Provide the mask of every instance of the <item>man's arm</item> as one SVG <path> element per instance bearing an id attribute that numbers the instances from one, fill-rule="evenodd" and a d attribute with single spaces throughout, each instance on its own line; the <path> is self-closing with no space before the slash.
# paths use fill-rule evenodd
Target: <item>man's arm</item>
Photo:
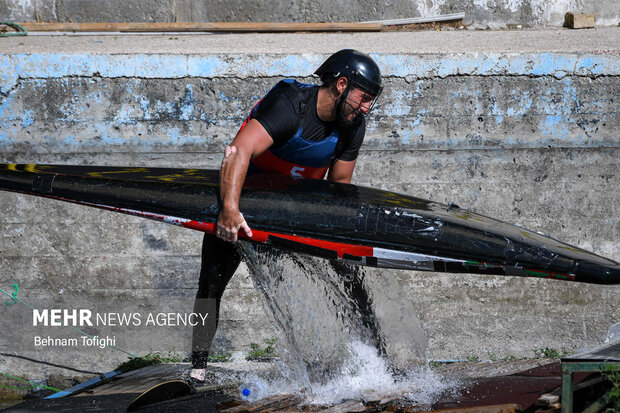
<path id="1" fill-rule="evenodd" d="M 344 161 L 339 159 L 335 159 L 332 163 L 329 170 L 327 178 L 329 181 L 343 183 L 350 183 L 351 181 L 356 162 L 356 160 L 350 161 Z"/>
<path id="2" fill-rule="evenodd" d="M 220 194 L 223 206 L 218 217 L 216 236 L 230 242 L 237 242 L 239 228 L 249 237 L 253 236 L 251 230 L 239 210 L 239 199 L 249 164 L 251 158 L 259 155 L 273 144 L 273 140 L 264 128 L 258 121 L 251 119 L 237 135 L 233 141 L 226 149 L 220 172 Z"/>

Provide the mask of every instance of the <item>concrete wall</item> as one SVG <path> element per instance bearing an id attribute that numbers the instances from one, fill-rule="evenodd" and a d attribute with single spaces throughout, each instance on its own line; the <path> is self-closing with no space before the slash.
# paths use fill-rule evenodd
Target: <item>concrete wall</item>
<path id="1" fill-rule="evenodd" d="M 620 260 L 620 162 L 619 116 L 620 50 L 616 28 L 574 34 L 566 43 L 573 53 L 552 45 L 538 51 L 518 46 L 532 43 L 507 32 L 497 35 L 504 42 L 480 51 L 480 39 L 441 33 L 426 33 L 423 44 L 456 45 L 442 54 L 393 52 L 394 44 L 412 44 L 414 34 L 389 33 L 356 38 L 345 35 L 251 36 L 252 42 L 268 46 L 253 54 L 243 51 L 249 36 L 213 37 L 223 43 L 203 51 L 204 37 L 152 37 L 67 39 L 29 38 L 3 40 L 0 59 L 0 162 L 191 167 L 218 168 L 224 148 L 255 101 L 283 76 L 312 81 L 311 73 L 333 48 L 373 46 L 369 51 L 384 71 L 386 89 L 370 119 L 366 139 L 353 180 L 357 183 L 447 202 L 535 230 L 616 260 Z M 56 201 L 0 192 L 0 221 L 3 229 L 0 247 L 0 288 L 7 290 L 16 281 L 23 299 L 75 301 L 84 297 L 98 302 L 110 297 L 131 301 L 170 296 L 192 297 L 199 272 L 200 234 L 185 229 Z M 430 358 L 530 356 L 540 347 L 572 350 L 602 342 L 608 326 L 619 321 L 620 288 L 523 278 L 369 270 L 371 284 L 385 277 L 396 278 L 417 312 L 430 339 Z M 259 342 L 275 335 L 244 265 L 225 294 L 220 328 L 214 347 L 219 350 L 247 350 L 249 341 Z M 86 354 L 46 351 L 28 353 L 30 357 L 83 368 L 106 370 L 126 356 L 108 350 Z M 6 371 L 25 371 L 24 361 L 0 356 Z M 531 34 L 542 44 L 566 32 L 549 31 Z M 586 44 L 590 35 L 606 52 L 575 46 Z M 157 337 L 149 337 L 153 350 L 161 350 Z M 302 53 L 275 52 L 292 46 Z M 41 365 L 26 365 L 38 373 Z"/>
<path id="2" fill-rule="evenodd" d="M 596 14 L 598 26 L 616 26 L 620 21 L 620 12 L 614 0 L 597 1 L 593 0 L 559 0 L 555 1 L 533 0 L 464 1 L 460 0 L 403 0 L 383 1 L 373 0 L 362 2 L 351 0 L 335 2 L 327 0 L 296 0 L 292 1 L 272 0 L 229 1 L 203 0 L 157 0 L 145 2 L 138 0 L 51 0 L 0 0 L 0 18 L 12 21 L 31 21 L 37 19 L 63 22 L 116 21 L 143 22 L 156 21 L 300 21 L 362 21 L 439 15 L 460 12 L 466 12 L 465 23 L 477 28 L 490 28 L 504 27 L 508 24 L 520 24 L 536 26 L 545 25 L 559 26 L 563 24 L 565 13 L 570 11 Z"/>

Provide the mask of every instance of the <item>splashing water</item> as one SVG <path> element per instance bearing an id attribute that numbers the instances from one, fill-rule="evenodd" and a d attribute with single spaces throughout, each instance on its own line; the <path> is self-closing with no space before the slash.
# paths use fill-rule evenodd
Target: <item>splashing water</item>
<path id="1" fill-rule="evenodd" d="M 620 323 L 616 323 L 609 327 L 608 331 L 606 336 L 605 343 L 608 343 L 613 341 L 620 340 Z"/>
<path id="2" fill-rule="evenodd" d="M 285 377 L 267 378 L 256 373 L 246 373 L 243 378 L 253 393 L 244 399 L 251 401 L 279 394 L 300 394 L 304 400 L 304 404 L 317 405 L 334 405 L 346 400 L 362 399 L 366 396 L 396 396 L 406 399 L 419 405 L 432 405 L 440 394 L 457 386 L 456 380 L 448 380 L 434 372 L 428 367 L 419 367 L 412 369 L 402 376 L 395 376 L 386 360 L 378 354 L 377 349 L 361 342 L 357 341 L 348 344 L 351 355 L 343 364 L 339 372 L 329 382 L 319 383 L 311 383 L 309 388 L 300 390 L 299 383 L 292 382 Z"/>
<path id="3" fill-rule="evenodd" d="M 324 404 L 337 403 L 347 399 L 360 399 L 370 392 L 383 395 L 394 394 L 399 394 L 413 401 L 423 404 L 431 404 L 439 391 L 443 391 L 449 383 L 442 382 L 441 377 L 425 367 L 420 367 L 412 370 L 403 376 L 395 376 L 388 362 L 378 354 L 376 349 L 358 341 L 349 344 L 351 356 L 342 367 L 341 374 L 328 383 L 312 387 L 309 401 L 314 404 Z"/>
<path id="4" fill-rule="evenodd" d="M 379 394 L 398 394 L 420 403 L 430 403 L 433 397 L 449 385 L 425 366 L 423 357 L 426 346 L 426 337 L 410 303 L 403 295 L 395 280 L 376 280 L 356 267 L 351 267 L 317 258 L 287 253 L 271 248 L 241 242 L 239 246 L 254 282 L 265 295 L 265 304 L 278 333 L 279 377 L 269 379 L 250 373 L 245 379 L 259 389 L 248 400 L 284 393 L 303 393 L 307 402 L 315 404 L 332 404 L 343 400 L 363 397 L 365 392 L 372 391 Z"/>

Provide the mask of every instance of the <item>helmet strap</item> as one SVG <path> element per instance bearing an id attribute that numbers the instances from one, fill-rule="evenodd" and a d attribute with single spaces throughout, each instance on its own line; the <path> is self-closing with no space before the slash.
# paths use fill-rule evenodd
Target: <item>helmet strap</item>
<path id="1" fill-rule="evenodd" d="M 342 115 L 344 110 L 344 106 L 346 102 L 348 95 L 351 82 L 348 80 L 346 89 L 343 92 L 340 96 L 335 102 L 336 116 L 337 119 L 340 119 Z"/>
<path id="2" fill-rule="evenodd" d="M 341 123 L 344 118 L 345 109 L 345 105 L 351 105 L 348 101 L 348 95 L 351 85 L 350 80 L 346 88 L 341 95 L 335 102 L 336 115 L 336 119 L 338 123 L 342 126 L 351 127 L 359 123 L 364 117 L 364 115 L 360 113 L 354 120 L 345 123 Z"/>

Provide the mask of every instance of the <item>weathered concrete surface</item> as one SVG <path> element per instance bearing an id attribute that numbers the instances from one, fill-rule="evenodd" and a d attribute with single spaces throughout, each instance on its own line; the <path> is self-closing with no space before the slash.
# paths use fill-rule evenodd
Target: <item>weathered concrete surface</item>
<path id="1" fill-rule="evenodd" d="M 211 0 L 159 0 L 146 2 L 138 0 L 109 0 L 105 1 L 87 0 L 1 0 L 0 5 L 0 17 L 14 21 L 33 20 L 37 17 L 45 21 L 76 22 L 101 21 L 129 21 L 133 22 L 168 21 L 311 21 L 362 21 L 439 15 L 460 12 L 466 12 L 465 23 L 477 28 L 490 28 L 504 27 L 508 24 L 543 25 L 561 26 L 567 11 L 596 14 L 598 25 L 617 25 L 620 19 L 620 12 L 615 1 L 573 0 L 546 1 L 542 0 L 499 0 L 495 2 L 454 0 L 394 0 L 386 1 L 372 0 L 364 2 L 349 0 L 335 2 L 328 0 L 297 0 L 291 1 L 275 0 L 223 1 Z"/>
<path id="2" fill-rule="evenodd" d="M 535 230 L 619 261 L 620 148 L 618 106 L 620 83 L 620 28 L 577 31 L 394 33 L 347 35 L 180 36 L 82 37 L 5 39 L 0 44 L 0 162 L 218 167 L 224 145 L 229 142 L 252 104 L 276 81 L 286 75 L 312 81 L 311 73 L 329 53 L 346 46 L 368 51 L 381 63 L 387 88 L 369 122 L 367 137 L 353 181 L 357 183 L 447 202 Z M 8 291 L 14 280 L 25 298 L 53 300 L 61 291 L 66 304 L 85 296 L 98 300 L 113 296 L 135 301 L 168 294 L 192 297 L 199 271 L 200 234 L 188 230 L 45 199 L 2 192 L 0 196 L 0 222 L 3 229 L 0 245 L 0 287 Z M 396 278 L 418 314 L 430 339 L 430 358 L 462 358 L 474 354 L 480 357 L 531 356 L 537 347 L 574 349 L 602 342 L 608 326 L 618 321 L 619 287 L 579 285 L 555 281 L 500 277 L 369 270 L 368 279 L 380 284 L 383 277 Z M 248 350 L 247 345 L 273 336 L 256 290 L 243 265 L 225 294 L 215 350 Z M 112 367 L 127 356 L 109 349 L 88 353 L 37 351 L 30 357 L 99 371 Z M 53 368 L 3 356 L 3 371 L 42 373 Z"/>
<path id="3" fill-rule="evenodd" d="M 98 152 L 101 147 L 139 152 L 221 152 L 247 114 L 246 102 L 254 102 L 280 78 L 253 79 L 250 84 L 240 82 L 242 91 L 227 79 L 148 80 L 133 78 L 108 79 L 97 77 L 63 78 L 56 79 L 24 79 L 10 92 L 0 107 L 2 112 L 0 140 L 6 153 L 77 153 Z M 378 105 L 368 129 L 367 150 L 396 150 L 413 144 L 417 150 L 432 149 L 530 148 L 547 145 L 563 147 L 613 147 L 617 142 L 616 97 L 613 92 L 618 77 L 566 77 L 560 80 L 549 77 L 511 76 L 498 81 L 496 76 L 451 76 L 443 78 L 410 81 L 400 78 L 388 79 L 383 101 Z"/>
<path id="4" fill-rule="evenodd" d="M 279 55 L 282 59 L 286 57 L 297 64 L 305 58 L 307 64 L 292 67 L 270 65 L 257 67 L 264 73 L 278 69 L 283 70 L 288 68 L 301 76 L 310 75 L 314 70 L 314 59 L 321 59 L 314 54 L 328 54 L 332 51 L 348 47 L 375 53 L 398 54 L 455 54 L 528 53 L 565 52 L 569 54 L 593 53 L 598 54 L 617 52 L 620 45 L 617 28 L 597 28 L 576 31 L 567 29 L 535 29 L 516 31 L 383 32 L 379 33 L 333 33 L 227 34 L 147 35 L 115 34 L 92 36 L 79 36 L 75 35 L 11 38 L 1 39 L 0 51 L 15 53 L 61 53 L 99 55 L 145 54 L 150 55 L 180 55 L 185 56 L 231 54 L 231 64 L 238 53 L 246 64 L 263 55 Z M 232 64 L 225 67 L 227 76 L 233 76 L 239 73 L 246 73 L 255 68 Z M 183 66 L 168 68 L 173 73 L 179 73 L 189 68 Z M 136 62 L 123 60 L 125 67 Z M 148 73 L 154 68 L 146 67 L 143 72 Z"/>

